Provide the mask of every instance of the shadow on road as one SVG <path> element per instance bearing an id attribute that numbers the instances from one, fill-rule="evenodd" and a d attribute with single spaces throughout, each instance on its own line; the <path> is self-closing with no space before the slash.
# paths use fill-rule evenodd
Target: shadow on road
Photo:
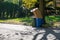
<path id="1" fill-rule="evenodd" d="M 51 39 L 56 40 L 60 40 L 60 28 L 41 28 L 38 30 L 44 30 L 45 32 L 45 33 L 42 38 L 41 35 L 39 40 L 46 40 L 50 39 L 53 40 Z M 38 36 L 42 33 L 38 33 L 34 36 L 33 40 L 37 40 Z"/>

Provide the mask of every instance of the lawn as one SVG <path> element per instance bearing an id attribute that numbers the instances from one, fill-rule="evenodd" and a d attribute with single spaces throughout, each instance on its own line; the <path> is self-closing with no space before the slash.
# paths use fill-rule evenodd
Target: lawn
<path id="1" fill-rule="evenodd" d="M 49 16 L 46 16 L 45 19 L 46 23 L 52 26 L 59 26 L 60 28 L 60 15 L 53 15 Z"/>
<path id="2" fill-rule="evenodd" d="M 31 26 L 33 21 L 34 20 L 30 17 L 26 17 L 22 18 L 17 18 L 9 19 L 1 20 L 0 18 L 0 23 L 5 23 L 14 24 L 18 24 L 27 25 Z M 47 24 L 51 25 L 51 24 L 56 22 L 60 22 L 60 16 L 45 16 L 45 20 Z"/>
<path id="3" fill-rule="evenodd" d="M 60 20 L 60 16 L 59 15 L 57 16 L 50 15 L 52 16 L 46 16 L 45 19 L 47 23 L 50 23 L 51 21 L 54 22 L 59 22 Z"/>
<path id="4" fill-rule="evenodd" d="M 0 18 L 0 23 L 5 23 L 16 24 L 22 24 L 27 25 L 31 25 L 32 20 L 33 19 L 29 17 L 26 17 L 22 18 L 17 18 L 9 19 L 1 20 Z"/>

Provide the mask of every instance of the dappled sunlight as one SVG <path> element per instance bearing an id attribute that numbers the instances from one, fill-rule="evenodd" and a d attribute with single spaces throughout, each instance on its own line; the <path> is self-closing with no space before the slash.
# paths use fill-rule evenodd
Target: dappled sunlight
<path id="1" fill-rule="evenodd" d="M 60 33 L 60 30 L 52 30 L 56 33 Z"/>
<path id="2" fill-rule="evenodd" d="M 52 40 L 56 39 L 55 35 L 51 34 L 48 34 L 47 36 L 47 40 Z"/>
<path id="3" fill-rule="evenodd" d="M 35 35 L 33 40 L 59 40 L 60 38 L 60 28 L 53 28 L 49 27 L 51 28 L 40 28 L 37 34 Z"/>
<path id="4" fill-rule="evenodd" d="M 49 28 L 43 28 L 41 27 L 38 29 L 38 28 L 33 28 L 32 26 L 25 26 L 26 25 L 0 24 L 0 30 L 1 32 L 4 30 L 1 31 L 1 27 L 2 29 L 6 29 L 6 30 L 9 29 L 9 30 L 15 30 L 21 34 L 22 39 L 24 39 L 25 40 L 27 38 L 27 40 L 29 39 L 31 39 L 31 40 L 60 40 L 60 28 L 51 28 L 50 26 Z M 22 36 L 24 36 L 23 38 Z M 27 38 L 28 35 L 28 38 Z M 3 34 L 5 34 L 3 33 Z M 18 36 L 19 37 L 19 35 Z M 6 25 L 7 25 L 7 26 Z M 6 27 L 5 26 L 6 26 Z"/>
<path id="5" fill-rule="evenodd" d="M 39 34 L 37 38 L 36 39 L 36 40 L 40 40 L 44 35 L 44 33 L 40 33 L 42 34 Z"/>
<path id="6" fill-rule="evenodd" d="M 47 31 L 43 30 L 38 31 L 44 33 Z"/>

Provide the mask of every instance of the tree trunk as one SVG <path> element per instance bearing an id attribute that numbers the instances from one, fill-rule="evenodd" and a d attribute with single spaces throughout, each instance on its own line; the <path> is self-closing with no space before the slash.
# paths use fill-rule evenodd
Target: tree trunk
<path id="1" fill-rule="evenodd" d="M 45 9 L 44 0 L 39 0 L 39 9 L 43 17 L 43 18 L 45 24 L 45 12 L 44 9 L 45 11 L 44 7 Z"/>

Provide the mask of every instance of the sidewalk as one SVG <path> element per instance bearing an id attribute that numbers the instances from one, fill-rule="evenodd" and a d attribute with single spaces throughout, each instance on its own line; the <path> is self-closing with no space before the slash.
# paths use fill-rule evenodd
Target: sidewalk
<path id="1" fill-rule="evenodd" d="M 37 30 L 37 29 L 32 27 L 32 26 L 19 25 L 7 24 L 1 24 L 0 22 L 0 40 L 60 40 L 60 28 L 41 28 Z M 35 31 L 35 29 L 36 29 L 36 30 Z"/>

